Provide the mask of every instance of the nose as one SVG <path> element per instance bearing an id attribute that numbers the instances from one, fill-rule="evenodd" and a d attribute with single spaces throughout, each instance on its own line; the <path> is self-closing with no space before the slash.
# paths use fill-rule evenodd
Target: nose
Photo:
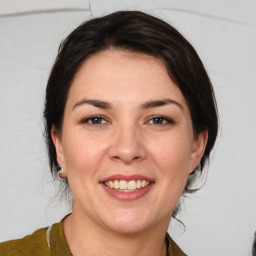
<path id="1" fill-rule="evenodd" d="M 121 128 L 115 130 L 115 133 L 112 138 L 113 138 L 110 149 L 109 150 L 109 156 L 110 156 L 112 160 L 121 161 L 126 164 L 129 164 L 135 161 L 140 161 L 146 158 L 146 150 L 143 142 L 143 136 L 138 130 L 138 128 L 136 131 L 136 127 L 119 127 Z"/>

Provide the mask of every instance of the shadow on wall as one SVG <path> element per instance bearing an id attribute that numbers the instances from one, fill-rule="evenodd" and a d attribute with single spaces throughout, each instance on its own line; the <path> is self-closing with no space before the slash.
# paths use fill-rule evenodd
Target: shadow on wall
<path id="1" fill-rule="evenodd" d="M 254 234 L 254 238 L 252 250 L 252 256 L 256 256 L 256 231 Z"/>
<path id="2" fill-rule="evenodd" d="M 50 13 L 76 12 L 83 11 L 91 11 L 90 1 L 73 0 L 71 1 L 62 1 L 58 0 L 52 1 L 47 0 L 45 1 L 41 1 L 23 0 L 23 4 L 14 4 L 14 1 L 5 2 L 1 7 L 0 14 L 0 18 L 13 17 L 14 17 L 39 14 Z"/>

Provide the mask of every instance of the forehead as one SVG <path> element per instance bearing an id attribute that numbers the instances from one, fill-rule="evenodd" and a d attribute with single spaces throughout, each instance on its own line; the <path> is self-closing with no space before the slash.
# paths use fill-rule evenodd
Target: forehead
<path id="1" fill-rule="evenodd" d="M 183 96 L 177 85 L 171 80 L 163 63 L 159 59 L 145 54 L 128 52 L 117 50 L 99 52 L 92 56 L 84 62 L 76 74 L 73 81 L 69 94 L 68 101 L 75 101 L 82 97 L 91 97 L 109 101 L 120 101 L 124 100 L 132 102 L 141 101 L 141 102 L 149 100 L 153 98 L 162 98 L 171 97 L 182 102 L 182 104 L 186 104 Z"/>

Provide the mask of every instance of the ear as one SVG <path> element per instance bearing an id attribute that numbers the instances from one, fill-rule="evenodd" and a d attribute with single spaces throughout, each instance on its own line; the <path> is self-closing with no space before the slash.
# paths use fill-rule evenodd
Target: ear
<path id="1" fill-rule="evenodd" d="M 205 130 L 201 132 L 200 133 L 196 139 L 194 141 L 192 150 L 191 155 L 191 164 L 189 170 L 189 174 L 191 174 L 199 164 L 204 153 L 208 139 L 208 130 Z"/>
<path id="2" fill-rule="evenodd" d="M 56 153 L 57 159 L 59 166 L 64 168 L 65 170 L 65 157 L 64 157 L 62 144 L 61 135 L 56 129 L 54 125 L 51 130 L 51 134 L 52 140 L 55 146 Z M 65 176 L 65 172 L 63 175 Z"/>

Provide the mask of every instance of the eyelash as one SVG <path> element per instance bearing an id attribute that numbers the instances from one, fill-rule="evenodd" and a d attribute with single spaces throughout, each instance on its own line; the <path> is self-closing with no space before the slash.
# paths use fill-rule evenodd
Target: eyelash
<path id="1" fill-rule="evenodd" d="M 152 116 L 146 120 L 148 121 L 144 122 L 147 124 L 154 125 L 163 125 L 174 124 L 174 121 L 171 119 L 164 116 L 158 115 L 156 116 Z M 106 118 L 100 115 L 95 115 L 86 118 L 81 121 L 81 123 L 85 124 L 94 125 L 98 125 L 109 124 L 111 123 L 107 121 Z M 152 121 L 154 123 L 149 123 Z M 97 123 L 97 121 L 99 122 L 101 123 Z M 159 122 L 160 120 L 160 123 L 156 123 Z M 102 122 L 103 120 L 103 124 Z"/>
<path id="2" fill-rule="evenodd" d="M 146 122 L 147 123 L 149 123 L 151 125 L 163 125 L 174 124 L 174 121 L 171 119 L 164 116 L 160 116 L 160 115 L 158 116 L 153 116 L 149 118 Z M 154 123 L 154 121 L 161 121 L 165 123 Z M 150 121 L 153 121 L 153 123 L 150 123 Z"/>
<path id="3" fill-rule="evenodd" d="M 94 115 L 82 120 L 83 125 L 84 124 L 95 125 L 110 124 L 109 123 L 103 116 L 98 115 Z M 96 120 L 101 121 L 100 123 L 93 122 Z M 104 121 L 104 123 L 101 122 Z"/>

